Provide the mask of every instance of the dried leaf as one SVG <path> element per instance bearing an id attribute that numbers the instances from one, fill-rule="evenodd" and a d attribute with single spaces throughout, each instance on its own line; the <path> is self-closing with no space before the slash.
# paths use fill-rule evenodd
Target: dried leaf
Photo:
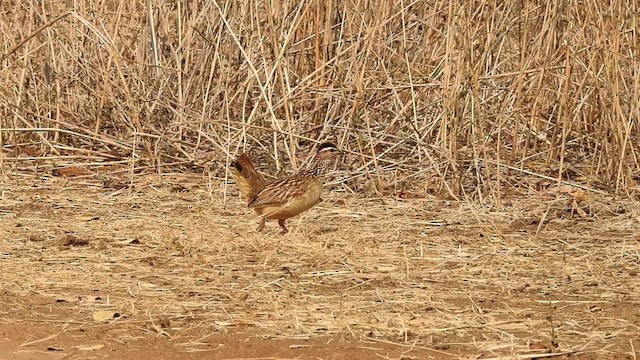
<path id="1" fill-rule="evenodd" d="M 90 172 L 85 168 L 75 166 L 77 167 L 72 167 L 58 168 L 53 170 L 52 173 L 54 176 L 71 177 L 86 175 L 90 174 Z"/>
<path id="2" fill-rule="evenodd" d="M 70 234 L 66 234 L 61 240 L 61 245 L 64 246 L 84 246 L 89 244 L 89 241 L 75 237 L 75 236 Z"/>
<path id="3" fill-rule="evenodd" d="M 180 184 L 177 184 L 173 186 L 172 185 L 171 192 L 179 193 L 180 192 L 188 192 L 189 190 L 188 188 Z"/>
<path id="4" fill-rule="evenodd" d="M 548 351 L 549 349 L 544 343 L 540 342 L 536 342 L 534 343 L 530 343 L 529 345 L 529 349 L 534 350 L 539 350 Z"/>
<path id="5" fill-rule="evenodd" d="M 32 242 L 41 242 L 46 240 L 46 239 L 43 235 L 37 234 L 31 234 L 30 236 L 29 234 L 28 240 Z"/>
<path id="6" fill-rule="evenodd" d="M 576 202 L 579 203 L 584 202 L 582 201 L 588 200 L 588 196 L 586 191 L 582 189 L 579 189 L 569 195 L 573 196 Z"/>

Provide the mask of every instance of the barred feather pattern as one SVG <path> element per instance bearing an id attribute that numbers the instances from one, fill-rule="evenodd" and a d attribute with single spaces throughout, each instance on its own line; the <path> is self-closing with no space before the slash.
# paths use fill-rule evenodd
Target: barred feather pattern
<path id="1" fill-rule="evenodd" d="M 287 204 L 290 199 L 303 195 L 306 190 L 306 184 L 311 179 L 316 179 L 320 180 L 320 185 L 324 183 L 324 179 L 330 160 L 316 157 L 312 163 L 309 169 L 302 170 L 293 176 L 277 180 L 268 185 L 257 194 L 254 199 L 249 202 L 248 206 L 252 208 L 264 206 Z"/>

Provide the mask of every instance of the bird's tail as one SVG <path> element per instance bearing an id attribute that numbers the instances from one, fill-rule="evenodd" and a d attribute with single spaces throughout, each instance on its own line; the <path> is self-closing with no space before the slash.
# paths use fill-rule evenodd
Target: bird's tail
<path id="1" fill-rule="evenodd" d="M 247 201 L 251 201 L 265 186 L 266 182 L 264 178 L 254 167 L 248 156 L 243 152 L 232 164 L 232 173 L 241 194 Z"/>

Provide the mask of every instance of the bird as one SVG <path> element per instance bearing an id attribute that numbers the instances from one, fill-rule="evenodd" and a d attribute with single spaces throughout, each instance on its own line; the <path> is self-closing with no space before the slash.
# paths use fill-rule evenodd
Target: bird
<path id="1" fill-rule="evenodd" d="M 247 201 L 248 207 L 253 209 L 260 217 L 260 223 L 257 229 L 258 232 L 262 231 L 267 219 L 276 219 L 284 234 L 289 231 L 286 225 L 286 220 L 308 210 L 324 200 L 321 197 L 321 191 L 326 179 L 326 175 L 330 162 L 338 156 L 341 152 L 334 143 L 326 142 L 320 144 L 316 153 L 308 168 L 301 170 L 294 175 L 278 179 L 272 182 L 267 182 L 264 178 L 255 168 L 246 153 L 241 154 L 232 164 L 232 173 L 241 194 Z"/>

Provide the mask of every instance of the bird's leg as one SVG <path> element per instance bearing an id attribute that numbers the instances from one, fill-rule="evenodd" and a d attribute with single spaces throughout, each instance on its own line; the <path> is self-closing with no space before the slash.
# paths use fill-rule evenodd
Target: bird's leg
<path id="1" fill-rule="evenodd" d="M 283 230 L 282 234 L 283 233 L 284 234 L 288 232 L 288 230 L 285 223 L 287 221 L 284 219 L 280 219 L 279 218 L 278 223 Z"/>
<path id="2" fill-rule="evenodd" d="M 257 232 L 258 232 L 262 231 L 265 225 L 265 220 L 266 219 L 262 218 L 261 217 L 259 227 L 257 228 Z"/>

